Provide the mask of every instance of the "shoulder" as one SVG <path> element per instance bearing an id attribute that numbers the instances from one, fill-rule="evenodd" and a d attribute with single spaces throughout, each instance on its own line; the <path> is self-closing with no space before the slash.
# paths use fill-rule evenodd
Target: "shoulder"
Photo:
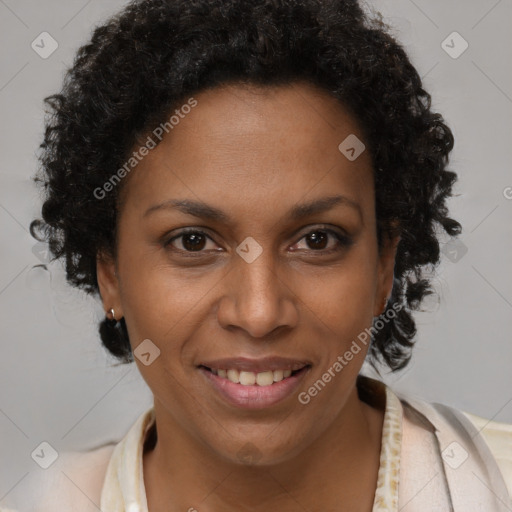
<path id="1" fill-rule="evenodd" d="M 474 443 L 474 447 L 480 446 L 477 450 L 484 450 L 494 461 L 497 470 L 501 473 L 503 482 L 510 497 L 512 497 L 512 424 L 496 422 L 441 403 L 432 403 L 406 393 L 395 392 L 404 408 L 404 419 L 409 421 L 408 426 L 411 421 L 427 422 L 422 426 L 429 428 L 427 423 L 439 433 L 438 428 L 445 431 L 445 442 L 453 435 L 457 436 L 465 431 L 464 438 Z"/>
<path id="2" fill-rule="evenodd" d="M 61 452 L 55 462 L 47 469 L 35 468 L 24 478 L 13 492 L 13 497 L 9 496 L 8 508 L 0 508 L 0 512 L 47 512 L 59 510 L 86 512 L 97 512 L 100 507 L 100 500 L 102 487 L 109 462 L 116 443 L 110 443 L 88 451 L 77 451 Z"/>
<path id="3" fill-rule="evenodd" d="M 510 495 L 512 496 L 512 424 L 498 422 L 486 419 L 473 414 L 461 411 L 473 424 L 481 434 L 497 462 L 506 484 Z"/>

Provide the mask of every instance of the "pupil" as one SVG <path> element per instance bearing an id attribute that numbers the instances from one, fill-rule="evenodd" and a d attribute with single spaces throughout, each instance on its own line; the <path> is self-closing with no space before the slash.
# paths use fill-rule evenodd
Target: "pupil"
<path id="1" fill-rule="evenodd" d="M 203 235 L 197 234 L 188 234 L 184 236 L 183 240 L 183 244 L 186 249 L 194 251 L 202 249 L 201 245 L 202 241 L 204 244 L 204 239 Z"/>
<path id="2" fill-rule="evenodd" d="M 326 241 L 327 237 L 325 233 L 319 232 L 315 232 L 311 234 L 308 236 L 309 242 L 313 241 L 313 247 L 311 248 L 321 249 L 325 248 L 325 243 L 321 243 Z M 320 247 L 316 244 L 320 243 Z"/>

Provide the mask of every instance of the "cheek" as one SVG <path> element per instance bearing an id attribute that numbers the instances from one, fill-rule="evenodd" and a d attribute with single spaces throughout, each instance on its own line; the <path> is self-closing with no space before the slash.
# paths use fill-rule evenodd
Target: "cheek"
<path id="1" fill-rule="evenodd" d="M 205 300 L 205 292 L 214 285 L 206 278 L 187 279 L 178 273 L 167 268 L 152 267 L 148 265 L 135 267 L 139 270 L 128 275 L 124 282 L 122 291 L 123 309 L 131 327 L 138 338 L 153 338 L 158 345 L 169 346 L 168 340 L 179 340 L 182 334 L 190 330 L 194 325 L 194 319 L 197 315 L 196 311 L 201 302 Z"/>
<path id="2" fill-rule="evenodd" d="M 367 255 L 355 251 L 337 267 L 332 268 L 321 275 L 316 275 L 314 279 L 304 279 L 302 285 L 297 290 L 297 295 L 303 297 L 303 301 L 307 307 L 305 311 L 311 310 L 323 324 L 344 339 L 356 335 L 370 325 L 372 321 L 376 287 L 376 268 L 371 265 Z"/>
<path id="3" fill-rule="evenodd" d="M 176 266 L 172 267 L 163 248 L 156 245 L 156 241 L 145 240 L 141 229 L 131 228 L 136 225 L 136 220 L 127 213 L 122 220 L 119 227 L 118 264 L 121 277 L 121 299 L 126 320 L 137 338 L 143 339 L 152 335 L 159 338 L 180 319 L 185 317 L 201 299 L 201 279 L 184 278 L 191 273 Z"/>

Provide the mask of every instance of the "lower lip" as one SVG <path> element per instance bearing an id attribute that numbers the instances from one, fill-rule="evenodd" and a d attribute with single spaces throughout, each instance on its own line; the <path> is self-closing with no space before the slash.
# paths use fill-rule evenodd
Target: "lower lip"
<path id="1" fill-rule="evenodd" d="M 240 408 L 249 409 L 262 409 L 273 405 L 292 395 L 299 385 L 304 376 L 311 367 L 307 366 L 289 377 L 268 386 L 261 386 L 255 385 L 245 386 L 241 384 L 234 383 L 228 379 L 220 377 L 203 367 L 198 368 L 214 387 L 214 388 L 227 402 Z"/>

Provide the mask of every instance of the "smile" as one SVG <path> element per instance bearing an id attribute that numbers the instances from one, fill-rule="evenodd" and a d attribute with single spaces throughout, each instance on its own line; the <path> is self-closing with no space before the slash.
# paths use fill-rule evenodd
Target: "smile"
<path id="1" fill-rule="evenodd" d="M 219 360 L 214 362 L 201 364 L 197 367 L 201 374 L 205 377 L 209 393 L 213 392 L 216 397 L 232 406 L 247 409 L 260 409 L 269 407 L 280 402 L 294 394 L 300 383 L 311 368 L 311 364 L 306 362 L 287 360 L 280 358 L 269 358 L 258 361 L 252 361 L 241 358 L 239 359 Z"/>

